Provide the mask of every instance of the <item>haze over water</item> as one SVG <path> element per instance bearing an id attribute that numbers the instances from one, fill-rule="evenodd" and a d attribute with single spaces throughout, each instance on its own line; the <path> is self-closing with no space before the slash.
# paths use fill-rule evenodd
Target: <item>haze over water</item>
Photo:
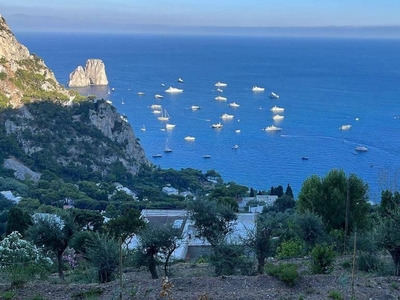
<path id="1" fill-rule="evenodd" d="M 314 174 L 324 177 L 332 168 L 342 168 L 347 174 L 354 173 L 370 185 L 370 200 L 379 201 L 381 188 L 394 188 L 400 165 L 400 86 L 400 40 L 323 39 L 301 38 L 239 37 L 112 35 L 50 35 L 36 34 L 17 34 L 18 39 L 34 53 L 43 58 L 61 83 L 66 84 L 70 72 L 90 58 L 98 58 L 104 61 L 110 86 L 116 90 L 107 96 L 107 87 L 95 87 L 81 90 L 82 94 L 93 93 L 111 100 L 120 113 L 125 114 L 150 159 L 163 168 L 193 168 L 203 170 L 214 169 L 222 175 L 225 181 L 232 181 L 258 189 L 267 190 L 272 186 L 291 184 L 296 197 L 304 180 Z M 161 104 L 171 117 L 169 123 L 176 124 L 174 130 L 165 130 L 165 122 L 159 121 L 148 106 L 153 104 Z M 275 105 L 285 108 L 284 118 L 280 123 L 273 122 L 270 109 Z M 178 94 L 170 94 L 163 92 L 170 86 L 181 88 L 185 92 Z M 282 128 L 281 132 L 270 133 L 261 129 L 274 124 Z M 214 85 L 217 81 L 226 82 L 228 86 L 218 94 Z M 255 93 L 250 90 L 254 84 L 265 88 L 265 92 Z M 235 115 L 231 121 L 225 121 L 220 118 L 223 113 Z M 360 145 L 367 147 L 367 153 L 358 153 L 353 149 Z M 211 125 L 220 122 L 224 125 L 222 130 L 210 129 Z M 280 95 L 280 99 L 271 99 L 267 96 L 273 91 Z M 220 94 L 228 98 L 227 102 L 213 100 Z M 184 137 L 190 135 L 197 139 L 193 142 L 185 142 Z M 343 131 L 338 128 L 346 124 L 352 125 L 350 130 Z M 166 145 L 174 151 L 167 154 L 163 152 Z M 238 108 L 229 107 L 230 102 L 241 104 Z M 202 108 L 196 111 L 189 109 L 194 104 Z M 154 99 L 155 94 L 164 95 L 162 100 Z M 162 154 L 162 158 L 151 158 L 156 153 Z M 144 96 L 137 96 L 138 91 L 146 92 Z M 203 159 L 205 154 L 212 155 L 210 159 Z M 184 82 L 178 83 L 177 78 L 182 78 Z M 139 130 L 145 124 L 146 131 Z M 237 144 L 237 151 L 231 148 Z M 304 155 L 309 160 L 301 160 Z"/>

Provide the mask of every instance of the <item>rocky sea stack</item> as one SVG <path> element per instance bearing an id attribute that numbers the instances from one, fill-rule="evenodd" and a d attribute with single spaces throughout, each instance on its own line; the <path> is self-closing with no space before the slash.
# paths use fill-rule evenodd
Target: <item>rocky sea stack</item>
<path id="1" fill-rule="evenodd" d="M 85 67 L 79 66 L 70 74 L 69 78 L 68 87 L 85 87 L 91 85 L 108 85 L 108 81 L 105 70 L 105 66 L 102 60 L 98 59 L 87 59 Z"/>

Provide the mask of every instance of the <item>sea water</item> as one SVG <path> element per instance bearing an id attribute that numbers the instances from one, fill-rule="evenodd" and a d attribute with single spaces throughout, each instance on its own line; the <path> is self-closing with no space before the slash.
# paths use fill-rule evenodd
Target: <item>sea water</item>
<path id="1" fill-rule="evenodd" d="M 110 100 L 120 113 L 126 115 L 136 135 L 151 161 L 162 168 L 193 168 L 205 171 L 213 169 L 220 173 L 226 182 L 232 181 L 260 190 L 267 190 L 272 186 L 290 184 L 296 197 L 306 177 L 313 175 L 324 176 L 332 169 L 342 169 L 348 174 L 354 173 L 370 186 L 370 200 L 379 202 L 381 189 L 397 189 L 400 160 L 400 41 L 379 39 L 326 39 L 298 38 L 181 36 L 32 34 L 22 33 L 15 36 L 34 53 L 43 58 L 62 84 L 66 84 L 70 73 L 79 65 L 84 65 L 87 59 L 94 58 L 102 59 L 105 64 L 110 87 L 96 87 L 80 89 L 81 94 L 93 94 Z M 150 108 L 151 104 L 161 104 L 171 117 L 168 122 L 159 121 Z M 274 123 L 270 109 L 274 106 L 284 107 L 283 120 Z M 183 89 L 183 93 L 169 94 L 164 92 L 170 86 Z M 278 132 L 269 132 L 262 129 L 273 124 L 283 129 Z M 214 84 L 220 81 L 228 84 L 219 93 Z M 252 92 L 254 85 L 266 88 L 264 92 Z M 368 152 L 355 152 L 357 146 L 367 146 Z M 224 125 L 222 129 L 212 129 L 211 125 L 220 122 Z M 223 113 L 234 115 L 233 119 L 220 119 Z M 279 95 L 280 99 L 273 99 L 268 96 L 273 91 Z M 167 131 L 165 123 L 176 124 L 175 128 Z M 226 97 L 228 101 L 215 101 L 217 95 Z M 236 109 L 228 105 L 232 101 L 240 104 Z M 351 125 L 350 130 L 340 130 L 341 125 Z M 165 146 L 172 149 L 172 153 L 164 153 Z M 196 139 L 190 142 L 185 140 L 186 135 Z M 155 99 L 154 94 L 163 95 L 164 99 Z M 191 110 L 192 105 L 200 106 L 200 110 Z M 162 154 L 162 157 L 152 158 L 153 154 Z M 139 96 L 137 92 L 144 92 L 145 96 Z M 116 89 L 108 95 L 109 88 Z M 147 130 L 141 132 L 143 124 Z"/>

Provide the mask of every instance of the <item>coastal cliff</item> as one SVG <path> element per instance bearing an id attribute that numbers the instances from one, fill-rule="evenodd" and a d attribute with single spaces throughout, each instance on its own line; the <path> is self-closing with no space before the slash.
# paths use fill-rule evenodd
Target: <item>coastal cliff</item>
<path id="1" fill-rule="evenodd" d="M 31 54 L 24 45 L 20 44 L 6 22 L 5 18 L 0 16 L 0 108 L 9 107 L 20 107 L 25 103 L 47 99 L 52 99 L 63 102 L 68 102 L 77 94 L 67 90 L 58 83 L 53 73 L 45 64 L 43 60 L 34 54 Z"/>
<path id="2" fill-rule="evenodd" d="M 105 66 L 102 60 L 98 59 L 87 59 L 85 67 L 79 66 L 70 74 L 69 78 L 68 87 L 83 87 L 91 85 L 108 85 L 108 81 L 105 70 Z"/>
<path id="3" fill-rule="evenodd" d="M 50 172 L 69 179 L 96 178 L 103 178 L 109 174 L 128 172 L 133 175 L 137 174 L 141 167 L 151 165 L 126 118 L 117 112 L 116 108 L 104 100 L 90 100 L 76 93 L 63 88 L 57 81 L 53 73 L 39 57 L 30 54 L 29 50 L 18 42 L 4 19 L 0 18 L 0 164 L 5 168 L 14 170 L 16 178 L 38 180 L 42 172 Z M 85 71 L 90 78 L 96 78 L 90 83 L 106 83 L 104 64 L 99 60 L 88 60 Z"/>

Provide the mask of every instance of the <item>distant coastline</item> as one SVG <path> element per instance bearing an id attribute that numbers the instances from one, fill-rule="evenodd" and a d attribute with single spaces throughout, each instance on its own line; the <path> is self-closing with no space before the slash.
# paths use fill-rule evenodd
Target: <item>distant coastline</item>
<path id="1" fill-rule="evenodd" d="M 34 31 L 16 27 L 15 33 L 40 32 L 56 33 L 93 34 L 144 34 L 167 35 L 194 35 L 217 36 L 244 36 L 277 37 L 299 37 L 318 38 L 322 37 L 341 38 L 345 38 L 400 39 L 400 26 L 337 26 L 315 27 L 235 27 L 201 26 L 179 26 L 157 25 L 144 25 L 132 27 L 128 30 L 115 28 L 111 30 L 102 30 L 102 28 L 88 28 L 83 32 L 81 28 L 66 30 L 56 26 L 50 31 L 46 30 L 42 30 L 38 26 Z"/>

